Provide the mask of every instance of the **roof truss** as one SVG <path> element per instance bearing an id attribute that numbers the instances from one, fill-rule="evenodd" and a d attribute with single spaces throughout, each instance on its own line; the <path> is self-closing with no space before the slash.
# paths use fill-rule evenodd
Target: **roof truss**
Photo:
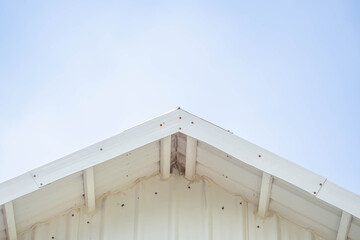
<path id="1" fill-rule="evenodd" d="M 84 178 L 85 194 L 89 198 L 85 201 L 90 211 L 95 205 L 93 185 L 90 168 L 99 164 L 137 148 L 153 142 L 160 141 L 160 171 L 162 178 L 167 179 L 170 173 L 171 147 L 171 135 L 180 132 L 187 135 L 187 155 L 185 172 L 188 179 L 192 179 L 195 174 L 196 164 L 197 145 L 198 141 L 204 142 L 255 168 L 267 173 L 263 177 L 259 205 L 259 213 L 266 216 L 271 190 L 271 176 L 285 181 L 306 192 L 310 195 L 334 206 L 360 219 L 360 197 L 330 182 L 323 177 L 284 159 L 231 133 L 231 132 L 214 125 L 181 109 L 177 109 L 164 115 L 160 116 L 133 128 L 128 129 L 120 134 L 100 142 L 8 181 L 0 184 L 0 204 L 4 204 L 24 195 L 35 191 L 48 184 L 77 172 L 84 171 Z M 342 222 L 339 232 L 346 226 Z"/>

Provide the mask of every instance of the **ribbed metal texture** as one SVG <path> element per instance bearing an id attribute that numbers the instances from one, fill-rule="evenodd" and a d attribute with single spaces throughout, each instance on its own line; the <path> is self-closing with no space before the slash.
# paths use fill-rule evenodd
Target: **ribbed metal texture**
<path id="1" fill-rule="evenodd" d="M 107 239 L 182 239 L 186 240 L 193 239 L 265 239 L 270 240 L 275 239 L 308 240 L 321 239 L 311 232 L 273 214 L 265 219 L 257 218 L 256 213 L 256 206 L 218 186 L 210 180 L 205 178 L 199 178 L 191 184 L 181 176 L 173 174 L 170 179 L 163 181 L 156 176 L 130 184 L 125 190 L 110 194 L 98 198 L 96 212 L 92 214 L 87 214 L 84 208 L 75 208 L 46 222 L 36 225 L 19 235 L 19 240 L 72 239 L 70 240 Z"/>

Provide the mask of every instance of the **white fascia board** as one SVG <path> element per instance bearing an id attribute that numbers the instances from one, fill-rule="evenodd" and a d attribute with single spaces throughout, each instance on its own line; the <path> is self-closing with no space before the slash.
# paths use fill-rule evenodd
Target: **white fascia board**
<path id="1" fill-rule="evenodd" d="M 325 182 L 326 178 L 314 173 L 275 154 L 243 139 L 227 131 L 204 120 L 182 110 L 181 117 L 182 117 L 180 126 L 183 133 L 208 144 L 244 162 L 249 165 L 261 170 L 290 183 L 296 186 L 312 195 L 316 195 L 320 189 L 321 185 Z"/>
<path id="2" fill-rule="evenodd" d="M 180 123 L 181 132 L 208 144 L 218 149 L 251 166 L 268 173 L 274 177 L 281 179 L 332 205 L 349 213 L 360 219 L 360 196 L 336 185 L 325 178 L 315 173 L 285 159 L 271 152 L 241 138 L 222 128 L 182 110 L 181 113 L 181 125 Z"/>
<path id="3" fill-rule="evenodd" d="M 343 188 L 328 180 L 323 184 L 323 185 L 320 191 L 317 195 L 317 199 L 318 198 L 344 211 L 349 213 L 358 218 L 360 218 L 360 196 Z"/>
<path id="4" fill-rule="evenodd" d="M 30 173 L 26 173 L 14 178 L 0 184 L 0 205 L 11 201 L 19 197 L 27 194 L 37 190 L 39 188 L 33 179 L 33 177 Z"/>
<path id="5" fill-rule="evenodd" d="M 117 135 L 90 146 L 50 163 L 29 172 L 20 176 L 0 184 L 0 205 L 17 198 L 34 191 L 44 186 L 57 180 L 88 168 L 106 161 L 130 151 L 175 133 L 179 131 L 179 109 L 178 109 L 148 121 L 135 127 L 129 129 Z"/>
<path id="6" fill-rule="evenodd" d="M 178 132 L 178 111 L 176 110 L 165 115 L 159 117 L 127 130 L 113 137 L 109 138 L 63 158 L 32 171 L 33 175 L 38 176 L 34 179 L 40 187 L 47 184 L 74 173 L 98 164 L 106 161 L 130 151 L 175 133 Z"/>

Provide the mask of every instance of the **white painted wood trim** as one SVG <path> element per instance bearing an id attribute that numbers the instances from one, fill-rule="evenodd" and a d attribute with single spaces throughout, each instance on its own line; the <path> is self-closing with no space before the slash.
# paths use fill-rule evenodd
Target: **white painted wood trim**
<path id="1" fill-rule="evenodd" d="M 176 133 L 181 132 L 198 140 L 206 143 L 251 166 L 268 173 L 277 178 L 281 179 L 338 208 L 349 213 L 355 217 L 360 218 L 360 196 L 336 185 L 332 183 L 325 178 L 243 139 L 235 135 L 228 131 L 183 110 L 178 109 L 153 119 L 137 126 L 129 129 L 115 136 L 83 149 L 67 156 L 0 184 L 0 205 L 35 191 L 44 186 L 57 180 L 101 163 L 132 150 Z"/>
<path id="2" fill-rule="evenodd" d="M 4 209 L 3 207 L 4 213 L 5 223 L 6 227 L 7 239 L 10 240 L 17 240 L 17 235 L 15 218 L 14 213 L 13 203 L 12 202 L 8 202 L 4 204 Z"/>
<path id="3" fill-rule="evenodd" d="M 316 174 L 275 154 L 243 139 L 224 129 L 184 111 L 180 114 L 182 115 L 181 132 L 198 140 L 199 141 L 204 142 L 245 163 L 273 176 L 288 182 L 296 186 L 314 196 L 314 192 L 318 192 L 320 188 L 320 184 L 325 182 L 326 178 Z"/>
<path id="4" fill-rule="evenodd" d="M 185 173 L 185 177 L 189 180 L 193 180 L 195 176 L 196 172 L 197 151 L 197 141 L 196 139 L 189 136 L 187 136 L 186 151 L 186 156 Z"/>
<path id="5" fill-rule="evenodd" d="M 347 238 L 351 223 L 352 219 L 352 215 L 344 211 L 343 210 L 341 218 L 337 235 L 337 240 L 346 240 Z"/>
<path id="6" fill-rule="evenodd" d="M 80 150 L 69 155 L 14 178 L 0 184 L 0 205 L 17 198 L 33 192 L 46 185 L 62 178 L 96 165 L 111 159 L 125 153 L 175 133 L 179 132 L 179 116 L 182 110 L 178 109 L 148 121 L 137 126 L 129 129 L 117 135 Z"/>
<path id="7" fill-rule="evenodd" d="M 170 177 L 170 173 L 171 155 L 171 136 L 168 136 L 160 140 L 160 173 L 161 179 L 167 179 Z"/>
<path id="8" fill-rule="evenodd" d="M 83 172 L 84 189 L 85 199 L 85 204 L 87 208 L 88 211 L 90 212 L 94 211 L 96 207 L 95 196 L 95 191 L 94 176 L 94 172 L 93 167 L 92 167 L 85 169 Z"/>
<path id="9" fill-rule="evenodd" d="M 360 218 L 360 196 L 341 187 L 334 183 L 329 180 L 326 180 L 318 194 L 315 196 L 320 199 L 322 199 L 321 200 L 339 208 L 344 211 L 349 213 L 354 216 L 358 218 Z"/>
<path id="10" fill-rule="evenodd" d="M 271 191 L 272 181 L 273 179 L 271 175 L 265 172 L 263 172 L 261 187 L 260 194 L 259 202 L 258 207 L 258 215 L 261 217 L 265 218 L 267 214 L 270 200 L 271 195 Z"/>

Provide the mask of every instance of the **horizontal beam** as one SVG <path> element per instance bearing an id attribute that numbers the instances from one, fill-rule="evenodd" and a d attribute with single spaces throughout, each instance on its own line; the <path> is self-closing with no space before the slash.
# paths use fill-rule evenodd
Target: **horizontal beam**
<path id="1" fill-rule="evenodd" d="M 170 177 L 170 173 L 171 155 L 171 134 L 170 136 L 160 139 L 160 175 L 161 179 L 167 179 Z"/>
<path id="2" fill-rule="evenodd" d="M 83 172 L 84 189 L 85 199 L 85 204 L 87 208 L 88 211 L 90 212 L 94 211 L 96 207 L 95 194 L 94 176 L 94 172 L 93 167 L 92 167 L 85 169 Z"/>
<path id="3" fill-rule="evenodd" d="M 186 154 L 185 173 L 185 177 L 189 180 L 193 180 L 195 176 L 196 170 L 197 150 L 197 141 L 196 139 L 189 136 L 187 136 L 186 150 Z"/>
<path id="4" fill-rule="evenodd" d="M 17 240 L 17 235 L 15 218 L 14 213 L 13 203 L 11 202 L 9 202 L 4 204 L 4 218 L 6 227 L 7 239 L 10 240 Z"/>
<path id="5" fill-rule="evenodd" d="M 269 174 L 265 172 L 263 172 L 261 187 L 260 194 L 258 209 L 258 215 L 261 217 L 265 218 L 267 214 L 270 200 L 271 192 L 272 180 L 272 176 Z"/>
<path id="6" fill-rule="evenodd" d="M 343 210 L 340 222 L 337 236 L 337 240 L 346 240 L 347 238 L 351 223 L 352 217 L 352 215 L 344 211 Z"/>

